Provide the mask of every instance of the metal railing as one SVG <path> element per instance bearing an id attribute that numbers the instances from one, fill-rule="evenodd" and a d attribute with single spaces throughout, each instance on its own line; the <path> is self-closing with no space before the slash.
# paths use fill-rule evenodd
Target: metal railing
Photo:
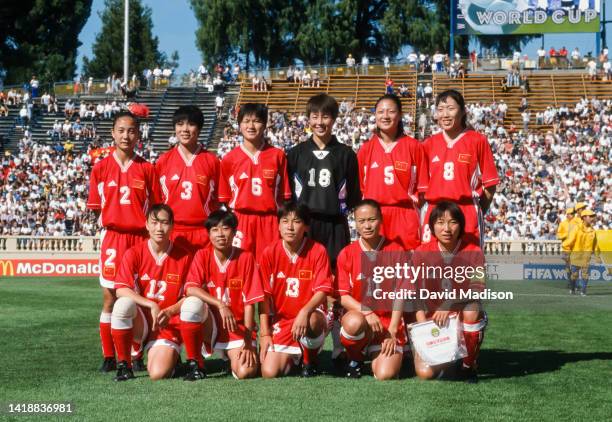
<path id="1" fill-rule="evenodd" d="M 81 252 L 85 253 L 98 252 L 100 249 L 100 238 L 95 236 L 73 236 L 51 237 L 29 236 L 0 236 L 0 251 L 17 253 L 21 252 L 25 253 L 50 252 L 65 252 L 69 253 L 76 252 Z"/>
<path id="2" fill-rule="evenodd" d="M 100 237 L 90 236 L 41 237 L 29 236 L 0 236 L 0 251 L 5 252 L 22 252 L 26 253 L 35 252 L 82 252 L 86 253 L 97 252 L 100 250 Z M 556 240 L 525 240 L 495 241 L 491 240 L 485 242 L 484 251 L 486 255 L 509 255 L 511 254 L 520 255 L 557 256 L 561 255 L 561 242 Z"/>

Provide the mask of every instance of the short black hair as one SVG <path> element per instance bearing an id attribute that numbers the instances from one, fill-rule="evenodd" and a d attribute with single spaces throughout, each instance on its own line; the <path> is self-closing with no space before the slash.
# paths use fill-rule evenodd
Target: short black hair
<path id="1" fill-rule="evenodd" d="M 127 117 L 133 119 L 137 128 L 139 129 L 139 120 L 134 114 L 129 111 L 121 111 L 117 113 L 116 113 L 113 118 L 112 126 L 113 130 L 115 126 L 117 121 L 122 118 Z"/>
<path id="2" fill-rule="evenodd" d="M 293 213 L 300 219 L 308 226 L 310 225 L 311 217 L 310 210 L 307 205 L 299 203 L 299 205 L 296 201 L 290 200 L 282 203 L 277 212 L 277 217 L 279 222 L 283 217 L 287 217 L 289 214 Z"/>
<path id="3" fill-rule="evenodd" d="M 330 114 L 334 120 L 338 117 L 339 113 L 339 106 L 335 98 L 329 95 L 325 94 L 320 94 L 313 96 L 308 100 L 306 109 L 306 113 L 309 118 L 312 113 L 321 113 Z"/>
<path id="4" fill-rule="evenodd" d="M 204 123 L 204 119 L 202 111 L 196 106 L 192 105 L 186 105 L 180 107 L 175 111 L 173 115 L 172 122 L 173 126 L 182 121 L 187 121 L 190 123 L 194 124 L 201 130 Z"/>
<path id="5" fill-rule="evenodd" d="M 266 126 L 268 119 L 268 108 L 264 104 L 258 103 L 244 103 L 240 108 L 237 119 L 239 124 L 241 123 L 245 116 L 249 115 L 253 115 L 263 122 Z"/>
<path id="6" fill-rule="evenodd" d="M 205 223 L 205 226 L 208 232 L 209 231 L 220 224 L 231 227 L 233 231 L 236 231 L 238 226 L 238 220 L 236 216 L 233 212 L 219 209 L 211 213 L 208 217 Z"/>
<path id="7" fill-rule="evenodd" d="M 464 98 L 460 92 L 453 89 L 449 89 L 438 94 L 435 101 L 436 108 L 441 102 L 446 102 L 447 98 L 452 98 L 456 102 L 463 113 L 462 121 L 462 125 L 465 129 L 467 126 L 467 112 Z"/>
<path id="8" fill-rule="evenodd" d="M 440 218 L 447 212 L 449 212 L 452 218 L 458 221 L 460 228 L 460 237 L 464 236 L 465 228 L 465 217 L 462 210 L 456 203 L 448 201 L 440 201 L 435 207 L 432 211 L 429 217 L 428 224 L 431 231 L 432 235 L 434 234 L 434 226 L 436 221 Z"/>
<path id="9" fill-rule="evenodd" d="M 380 204 L 376 201 L 372 199 L 362 199 L 353 208 L 354 212 L 359 208 L 366 206 L 370 206 L 376 210 L 381 220 L 382 220 L 382 212 Z"/>
<path id="10" fill-rule="evenodd" d="M 162 211 L 166 211 L 168 215 L 169 222 L 172 226 L 174 223 L 174 215 L 173 211 L 169 205 L 161 203 L 152 205 L 147 211 L 146 216 L 147 221 L 151 216 L 158 218 L 158 214 Z"/>

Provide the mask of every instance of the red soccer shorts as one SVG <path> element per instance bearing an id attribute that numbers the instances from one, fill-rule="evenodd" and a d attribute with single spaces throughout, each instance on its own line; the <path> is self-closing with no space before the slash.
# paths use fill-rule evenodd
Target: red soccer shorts
<path id="1" fill-rule="evenodd" d="M 292 355 L 301 355 L 302 351 L 300 343 L 294 340 L 291 331 L 295 318 L 288 319 L 281 319 L 275 320 L 272 326 L 272 334 L 273 348 L 270 348 L 269 351 L 291 354 Z M 320 307 L 315 310 L 322 313 L 324 317 L 326 317 L 325 313 Z M 327 331 L 322 334 L 327 336 Z"/>
<path id="2" fill-rule="evenodd" d="M 133 246 L 147 239 L 148 235 L 141 233 L 123 233 L 115 231 L 110 230 L 103 230 L 101 236 L 100 265 L 100 275 L 99 280 L 102 287 L 113 289 L 115 288 L 115 278 L 117 274 L 121 260 L 127 250 Z"/>
<path id="3" fill-rule="evenodd" d="M 237 323 L 237 330 L 233 332 L 223 328 L 221 318 L 215 311 L 213 320 L 212 339 L 204 339 L 203 349 L 202 349 L 204 357 L 209 357 L 213 355 L 214 351 L 219 351 L 222 355 L 225 351 L 242 347 L 244 343 L 246 328 L 243 323 Z M 252 332 L 252 342 L 253 346 L 256 346 L 256 336 L 255 332 Z"/>
<path id="4" fill-rule="evenodd" d="M 416 210 L 410 207 L 390 206 L 381 206 L 383 219 L 382 234 L 388 239 L 393 240 L 401 245 L 404 250 L 413 250 L 420 245 L 420 231 L 419 216 Z"/>
<path id="5" fill-rule="evenodd" d="M 198 250 L 206 247 L 209 243 L 208 231 L 202 226 L 175 226 L 171 235 L 171 238 L 174 243 L 187 251 L 193 256 Z"/>
<path id="6" fill-rule="evenodd" d="M 151 331 L 152 321 L 150 310 L 147 308 L 138 307 L 144 318 L 143 342 L 144 350 L 148 350 L 153 347 L 160 346 L 165 346 L 173 348 L 176 352 L 180 354 L 182 342 L 180 330 L 181 321 L 180 320 L 180 314 L 173 315 L 167 325 L 163 328 L 159 328 L 153 332 Z"/>
<path id="7" fill-rule="evenodd" d="M 257 262 L 258 262 L 265 248 L 276 241 L 279 237 L 277 215 L 260 213 L 262 214 L 234 212 L 238 219 L 238 227 L 233 245 L 239 248 L 250 252 L 254 254 Z"/>
<path id="8" fill-rule="evenodd" d="M 482 248 L 484 240 L 484 221 L 482 211 L 476 197 L 473 203 L 457 203 L 457 204 L 464 214 L 465 220 L 465 232 L 463 240 L 467 242 L 478 246 Z M 430 230 L 428 223 L 429 217 L 436 205 L 431 203 L 426 203 L 420 212 L 424 217 L 421 222 L 422 226 L 422 242 L 426 243 L 430 241 L 433 235 Z"/>
<path id="9" fill-rule="evenodd" d="M 383 342 L 386 337 L 385 332 L 387 332 L 391 321 L 391 315 L 387 315 L 381 316 L 379 314 L 379 318 L 385 330 L 380 335 L 374 336 L 368 345 L 366 349 L 367 354 L 370 355 L 377 352 L 380 352 Z M 405 324 L 401 321 L 396 334 L 396 350 L 398 353 L 402 353 L 407 343 L 406 331 L 405 330 Z"/>

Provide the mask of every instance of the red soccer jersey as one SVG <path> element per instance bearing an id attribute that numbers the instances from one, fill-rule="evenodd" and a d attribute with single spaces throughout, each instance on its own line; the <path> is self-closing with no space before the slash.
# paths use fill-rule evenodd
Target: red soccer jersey
<path id="1" fill-rule="evenodd" d="M 155 165 L 156 174 L 160 184 L 163 197 L 163 202 L 171 206 L 174 212 L 175 224 L 183 226 L 203 226 L 209 214 L 218 208 L 217 197 L 217 190 L 219 174 L 219 161 L 215 155 L 199 147 L 194 155 L 188 160 L 184 155 L 179 145 L 169 151 L 161 155 Z"/>
<path id="2" fill-rule="evenodd" d="M 113 230 L 128 232 L 140 232 L 145 230 L 146 214 L 148 207 L 158 199 L 158 192 L 153 165 L 139 156 L 136 155 L 123 167 L 113 153 L 96 164 L 93 168 L 90 178 L 89 197 L 87 207 L 94 210 L 100 210 L 100 224 L 105 228 Z"/>
<path id="3" fill-rule="evenodd" d="M 255 155 L 248 152 L 242 145 L 235 148 L 224 157 L 221 163 L 221 173 L 219 193 L 219 200 L 228 204 L 230 208 L 242 212 L 270 213 L 275 212 L 282 201 L 291 198 L 291 192 L 288 179 L 285 152 L 266 143 Z"/>
<path id="4" fill-rule="evenodd" d="M 424 144 L 424 149 L 429 168 L 429 182 L 426 189 L 425 200 L 435 203 L 445 199 L 456 202 L 471 201 L 473 197 L 478 196 L 481 189 L 499 184 L 499 178 L 491 149 L 485 136 L 472 130 L 468 130 L 454 140 L 447 143 L 444 132 L 439 133 L 427 139 Z"/>
<path id="5" fill-rule="evenodd" d="M 364 279 L 368 274 L 372 275 L 372 268 L 368 269 L 362 268 L 362 260 L 368 259 L 364 253 L 368 254 L 382 252 L 396 252 L 386 257 L 372 257 L 371 261 L 372 265 L 394 265 L 403 250 L 402 246 L 390 240 L 383 237 L 376 251 L 367 252 L 360 239 L 353 242 L 342 250 L 339 255 L 337 261 L 337 273 L 336 277 L 337 291 L 340 296 L 345 295 L 349 295 L 362 304 L 364 300 L 364 293 L 372 294 L 371 286 L 363 284 L 368 282 Z M 373 311 L 379 315 L 391 314 L 388 310 L 372 308 Z M 368 306 L 373 301 L 369 301 Z"/>
<path id="6" fill-rule="evenodd" d="M 484 255 L 480 247 L 472 243 L 462 240 L 452 254 L 442 254 L 438 241 L 435 237 L 429 242 L 420 245 L 414 252 L 412 259 L 413 267 L 429 268 L 430 277 L 420 276 L 416 281 L 418 292 L 416 296 L 423 299 L 428 311 L 436 311 L 445 300 L 435 297 L 428 293 L 448 290 L 457 291 L 457 299 L 460 299 L 458 291 L 477 290 L 482 290 L 483 285 L 479 282 L 483 281 L 476 273 L 477 268 L 481 268 L 484 274 L 485 263 Z M 450 275 L 449 268 L 453 269 L 454 278 L 443 276 Z M 437 276 L 435 268 L 440 268 L 442 277 Z"/>
<path id="7" fill-rule="evenodd" d="M 260 265 L 265 292 L 272 297 L 274 315 L 278 319 L 293 319 L 312 297 L 316 293 L 320 291 L 330 294 L 333 292 L 332 279 L 328 256 L 324 247 L 311 239 L 305 238 L 297 254 L 293 255 L 285 248 L 283 239 L 281 239 L 269 246 L 263 253 Z"/>
<path id="8" fill-rule="evenodd" d="M 416 192 L 425 190 L 427 186 L 427 164 L 420 144 L 413 138 L 406 136 L 402 137 L 390 146 L 384 145 L 382 141 L 377 135 L 373 135 L 371 139 L 361 147 L 358 154 L 360 185 L 364 198 L 373 199 L 383 205 L 396 205 L 411 204 L 417 200 Z"/>
<path id="9" fill-rule="evenodd" d="M 183 287 L 185 283 L 191 262 L 191 257 L 187 251 L 171 243 L 166 253 L 158 257 L 151 248 L 149 239 L 136 245 L 129 249 L 122 259 L 121 266 L 115 281 L 115 288 L 130 288 L 147 299 L 157 302 L 161 310 L 176 304 L 183 294 Z"/>
<path id="10" fill-rule="evenodd" d="M 218 299 L 229 305 L 237 321 L 243 323 L 245 306 L 263 301 L 264 292 L 258 269 L 253 254 L 234 247 L 232 253 L 225 263 L 221 264 L 214 251 L 214 247 L 210 246 L 197 251 L 191 265 L 185 288 L 194 287 L 199 287 L 205 290 Z"/>

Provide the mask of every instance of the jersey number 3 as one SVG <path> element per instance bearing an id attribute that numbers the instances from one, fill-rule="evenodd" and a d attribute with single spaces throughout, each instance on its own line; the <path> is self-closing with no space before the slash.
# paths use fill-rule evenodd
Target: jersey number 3
<path id="1" fill-rule="evenodd" d="M 286 279 L 287 286 L 286 291 L 286 296 L 289 297 L 294 297 L 294 298 L 299 296 L 299 279 L 297 278 L 291 278 L 291 277 Z"/>

